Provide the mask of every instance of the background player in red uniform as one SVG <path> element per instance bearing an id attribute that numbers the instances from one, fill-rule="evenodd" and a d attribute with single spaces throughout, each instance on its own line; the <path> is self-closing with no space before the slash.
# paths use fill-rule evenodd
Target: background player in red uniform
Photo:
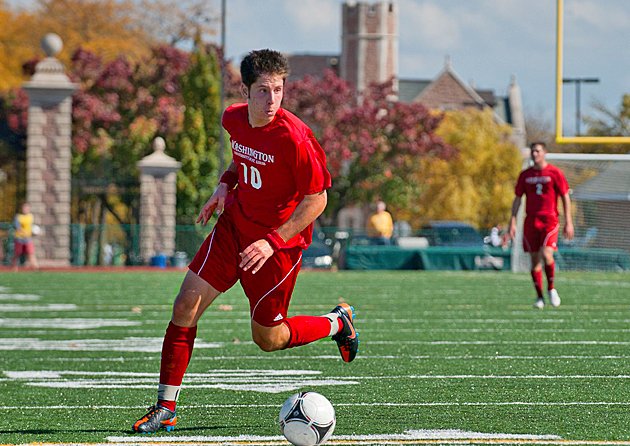
<path id="1" fill-rule="evenodd" d="M 358 351 L 358 337 L 352 322 L 354 309 L 345 303 L 338 305 L 328 315 L 287 317 L 287 312 L 301 262 L 302 252 L 311 242 L 314 221 L 325 208 L 327 201 L 326 189 L 332 186 L 324 152 L 307 126 L 293 114 L 281 108 L 288 65 L 286 58 L 278 52 L 270 50 L 251 51 L 241 62 L 242 93 L 248 102 L 229 106 L 223 114 L 222 124 L 230 135 L 233 159 L 212 196 L 202 209 L 197 221 L 206 224 L 215 211 L 221 216 L 193 259 L 174 304 L 172 316 L 164 337 L 157 402 L 133 427 L 134 432 L 151 433 L 163 428 L 171 431 L 176 423 L 176 402 L 184 375 L 192 353 L 197 323 L 206 308 L 222 293 L 239 281 L 249 300 L 253 341 L 263 350 L 268 352 L 302 345 L 330 336 L 336 341 L 343 360 L 350 363 Z"/>
<path id="2" fill-rule="evenodd" d="M 545 144 L 541 142 L 534 142 L 530 147 L 533 166 L 522 171 L 516 184 L 509 229 L 509 237 L 515 239 L 517 224 L 516 217 L 521 204 L 522 195 L 526 194 L 526 216 L 524 224 L 523 245 L 525 252 L 529 252 L 531 257 L 531 274 L 537 294 L 535 307 L 542 309 L 544 305 L 542 285 L 542 278 L 543 260 L 545 274 L 547 278 L 547 287 L 550 303 L 555 307 L 560 305 L 560 298 L 554 286 L 555 263 L 553 254 L 557 247 L 559 226 L 557 201 L 559 197 L 562 201 L 565 220 L 564 237 L 569 240 L 573 238 L 574 232 L 568 183 L 562 171 L 558 168 L 548 163 L 545 158 L 547 150 Z"/>

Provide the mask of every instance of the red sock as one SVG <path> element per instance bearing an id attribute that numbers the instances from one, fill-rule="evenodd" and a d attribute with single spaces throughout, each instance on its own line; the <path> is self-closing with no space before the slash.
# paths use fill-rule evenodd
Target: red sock
<path id="1" fill-rule="evenodd" d="M 555 262 L 549 264 L 545 264 L 545 274 L 547 278 L 548 290 L 554 289 L 554 282 L 555 266 Z"/>
<path id="2" fill-rule="evenodd" d="M 531 274 L 537 294 L 538 298 L 542 298 L 543 297 L 542 286 L 542 270 L 531 270 Z"/>
<path id="3" fill-rule="evenodd" d="M 181 386 L 183 378 L 193 352 L 194 342 L 196 335 L 197 327 L 182 327 L 170 322 L 167 328 L 163 342 L 160 371 L 160 384 L 175 386 Z M 176 401 L 157 400 L 159 405 L 173 411 L 175 411 Z"/>
<path id="4" fill-rule="evenodd" d="M 286 348 L 290 348 L 307 344 L 329 336 L 331 331 L 331 320 L 324 316 L 295 316 L 285 320 L 284 322 L 289 329 L 290 333 L 290 337 L 289 342 Z"/>

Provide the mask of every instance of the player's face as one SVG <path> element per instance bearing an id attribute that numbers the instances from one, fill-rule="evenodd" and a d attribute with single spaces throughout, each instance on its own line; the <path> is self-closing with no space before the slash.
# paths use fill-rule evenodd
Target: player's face
<path id="1" fill-rule="evenodd" d="M 533 165 L 540 166 L 544 165 L 545 161 L 545 151 L 543 147 L 539 145 L 535 145 L 531 150 L 531 158 L 534 163 L 535 164 Z"/>
<path id="2" fill-rule="evenodd" d="M 261 127 L 271 122 L 281 105 L 284 89 L 284 80 L 282 76 L 271 74 L 264 74 L 258 78 L 256 82 L 252 84 L 249 90 L 243 85 L 244 94 L 247 94 L 248 109 L 250 125 L 254 127 Z"/>

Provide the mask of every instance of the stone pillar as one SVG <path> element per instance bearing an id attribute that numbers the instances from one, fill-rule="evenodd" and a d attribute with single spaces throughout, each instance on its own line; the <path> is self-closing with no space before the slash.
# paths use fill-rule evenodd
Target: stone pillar
<path id="1" fill-rule="evenodd" d="M 29 98 L 27 137 L 27 198 L 34 216 L 34 221 L 42 227 L 42 234 L 34 239 L 40 266 L 66 266 L 70 264 L 70 222 L 71 184 L 71 121 L 72 101 L 71 96 L 78 86 L 70 81 L 64 72 L 64 66 L 54 56 L 60 52 L 63 46 L 60 37 L 55 34 L 47 34 L 42 40 L 42 45 L 47 57 L 37 64 L 34 77 L 23 85 Z"/>
<path id="2" fill-rule="evenodd" d="M 141 160 L 138 164 L 141 173 L 140 182 L 141 203 L 140 208 L 140 243 L 141 257 L 146 261 L 159 254 L 170 256 L 174 254 L 175 246 L 176 206 L 176 172 L 182 164 L 164 153 L 165 143 L 163 138 L 157 137 L 152 144 L 154 152 Z"/>

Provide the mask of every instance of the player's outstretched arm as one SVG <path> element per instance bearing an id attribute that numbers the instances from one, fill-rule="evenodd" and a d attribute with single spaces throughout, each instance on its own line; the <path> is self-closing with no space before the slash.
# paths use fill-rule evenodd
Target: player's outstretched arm
<path id="1" fill-rule="evenodd" d="M 236 172 L 236 167 L 233 162 L 228 167 L 222 176 L 218 185 L 213 194 L 203 207 L 195 223 L 201 223 L 205 226 L 215 211 L 220 215 L 223 211 L 226 198 L 230 190 L 231 190 L 238 184 L 238 175 Z"/>
<path id="2" fill-rule="evenodd" d="M 228 187 L 225 183 L 219 183 L 213 194 L 203 207 L 195 223 L 201 223 L 205 226 L 212 216 L 215 211 L 219 214 L 223 211 L 225 200 L 229 192 Z"/>

